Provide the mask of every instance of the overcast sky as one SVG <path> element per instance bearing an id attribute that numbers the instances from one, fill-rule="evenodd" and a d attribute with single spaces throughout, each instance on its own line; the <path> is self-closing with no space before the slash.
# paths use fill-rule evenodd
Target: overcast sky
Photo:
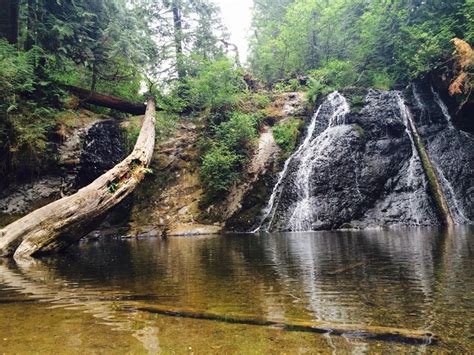
<path id="1" fill-rule="evenodd" d="M 224 25 L 227 27 L 231 35 L 231 42 L 237 45 L 239 49 L 240 58 L 242 62 L 246 61 L 248 49 L 248 41 L 247 39 L 250 27 L 251 19 L 251 8 L 253 4 L 253 0 L 213 0 L 216 4 L 220 6 Z"/>

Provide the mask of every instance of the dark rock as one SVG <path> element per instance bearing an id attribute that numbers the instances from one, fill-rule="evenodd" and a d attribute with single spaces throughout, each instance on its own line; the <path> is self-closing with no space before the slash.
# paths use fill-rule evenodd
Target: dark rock
<path id="1" fill-rule="evenodd" d="M 80 159 L 80 165 L 78 169 L 78 173 L 75 184 L 77 188 L 83 187 L 91 182 L 96 178 L 110 169 L 122 160 L 126 154 L 123 145 L 123 141 L 122 132 L 117 120 L 105 120 L 95 124 L 88 130 L 83 143 Z"/>
<path id="2" fill-rule="evenodd" d="M 314 230 L 344 228 L 363 228 L 396 225 L 436 225 L 441 223 L 437 209 L 430 195 L 428 181 L 416 149 L 406 125 L 408 111 L 400 93 L 369 90 L 363 100 L 357 99 L 360 106 L 356 111 L 344 112 L 344 107 L 350 100 L 351 92 L 346 93 L 347 101 L 334 94 L 324 101 L 314 122 L 314 130 L 303 149 L 290 160 L 283 177 L 274 192 L 275 203 L 264 210 L 262 230 Z M 235 230 L 250 231 L 261 223 L 262 213 L 252 218 L 255 208 L 269 199 L 268 188 L 246 198 L 241 211 L 227 224 Z M 469 175 L 459 174 L 459 179 L 466 179 L 464 184 L 469 184 Z M 469 166 L 473 166 L 471 153 L 471 161 L 465 161 Z M 464 185 L 464 191 L 470 190 Z M 262 186 L 261 181 L 255 186 Z M 442 121 L 441 117 L 433 118 Z"/>
<path id="3" fill-rule="evenodd" d="M 474 223 L 474 135 L 458 128 L 452 119 L 453 115 L 441 94 L 436 91 L 429 81 L 424 80 L 415 82 L 407 88 L 405 95 L 410 105 L 421 138 L 438 176 L 444 194 L 447 200 L 454 221 L 459 224 Z"/>
<path id="4" fill-rule="evenodd" d="M 77 189 L 86 185 L 121 161 L 124 156 L 124 146 L 122 138 L 122 134 L 117 121 L 113 120 L 105 120 L 92 122 L 80 128 L 74 130 L 60 146 L 58 150 L 59 157 L 57 175 L 50 175 L 41 177 L 31 182 L 16 184 L 11 184 L 5 189 L 0 192 L 0 212 L 4 215 L 14 215 L 18 217 L 43 206 L 63 196 L 74 193 Z"/>

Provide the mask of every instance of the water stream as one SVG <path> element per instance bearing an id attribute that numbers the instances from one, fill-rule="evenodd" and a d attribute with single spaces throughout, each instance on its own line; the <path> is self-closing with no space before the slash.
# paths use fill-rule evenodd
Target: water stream
<path id="1" fill-rule="evenodd" d="M 252 231 L 253 234 L 261 230 L 267 231 L 271 230 L 279 200 L 280 195 L 284 187 L 284 183 L 287 176 L 290 164 L 294 162 L 298 164 L 298 169 L 296 173 L 296 179 L 297 183 L 295 193 L 299 196 L 299 201 L 294 209 L 288 225 L 289 230 L 301 231 L 310 230 L 313 219 L 312 208 L 313 203 L 310 196 L 310 185 L 311 175 L 314 169 L 314 162 L 319 158 L 323 157 L 327 146 L 330 144 L 335 133 L 340 132 L 336 127 L 345 123 L 344 118 L 350 111 L 349 105 L 346 99 L 337 91 L 329 94 L 325 103 L 330 105 L 332 112 L 326 129 L 315 137 L 313 137 L 316 125 L 322 105 L 320 106 L 312 117 L 306 133 L 306 137 L 296 151 L 287 159 L 270 196 L 268 203 L 263 212 L 263 217 L 261 222 L 257 228 Z"/>
<path id="2" fill-rule="evenodd" d="M 79 348 L 84 353 L 114 352 L 141 354 L 174 353 L 281 353 L 336 352 L 349 353 L 364 351 L 392 353 L 443 352 L 468 353 L 474 350 L 470 320 L 474 309 L 472 298 L 474 290 L 474 229 L 461 227 L 450 231 L 439 229 L 413 228 L 384 231 L 282 233 L 278 234 L 206 236 L 193 238 L 172 238 L 164 242 L 155 238 L 132 240 L 110 238 L 75 246 L 63 255 L 31 264 L 0 262 L 0 348 L 4 353 L 77 353 Z M 336 336 L 329 331 L 324 334 L 288 331 L 281 328 L 177 317 L 150 313 L 145 309 L 157 307 L 206 312 L 222 315 L 274 320 L 279 322 L 306 321 L 321 321 L 333 324 L 390 327 L 401 329 L 431 331 L 439 340 L 436 345 L 414 345 L 370 339 L 354 335 Z"/>
<path id="3" fill-rule="evenodd" d="M 439 95 L 431 85 L 430 89 L 434 102 L 441 112 L 445 122 L 438 125 L 443 128 L 437 135 L 445 140 L 442 143 L 452 151 L 458 151 L 457 154 L 462 154 L 466 149 L 465 144 L 472 142 L 472 136 L 468 133 L 457 129 L 453 124 L 451 115 L 447 106 Z M 432 151 L 430 155 L 431 160 L 434 167 L 450 209 L 454 222 L 458 224 L 469 224 L 474 223 L 466 215 L 463 204 L 459 199 L 452 184 L 445 171 L 447 167 L 440 165 L 444 158 L 440 155 L 438 151 Z M 429 117 L 430 113 L 427 105 L 419 94 L 416 85 L 412 85 L 412 90 L 418 107 L 421 111 L 421 115 L 425 117 Z M 468 166 L 463 167 L 464 173 L 468 172 L 472 169 Z M 448 149 L 444 148 L 443 150 L 449 153 Z M 451 161 L 450 164 L 457 164 Z M 438 145 L 434 143 L 434 148 Z M 433 122 L 428 124 L 435 125 Z M 467 175 L 466 179 L 471 178 Z M 455 147 L 453 150 L 453 144 Z"/>
<path id="4" fill-rule="evenodd" d="M 426 177 L 425 179 L 421 160 L 415 144 L 415 141 L 412 130 L 409 126 L 414 125 L 412 115 L 409 109 L 403 99 L 400 93 L 397 93 L 397 101 L 400 111 L 402 119 L 406 128 L 405 132 L 409 137 L 411 145 L 411 156 L 409 162 L 407 178 L 407 185 L 413 192 L 410 197 L 410 204 L 412 208 L 412 213 L 415 221 L 418 225 L 422 220 L 422 216 L 419 214 L 420 210 L 416 204 L 415 193 L 420 188 L 426 189 L 427 185 Z M 422 179 L 418 178 L 423 175 Z M 420 187 L 420 182 L 422 182 Z"/>

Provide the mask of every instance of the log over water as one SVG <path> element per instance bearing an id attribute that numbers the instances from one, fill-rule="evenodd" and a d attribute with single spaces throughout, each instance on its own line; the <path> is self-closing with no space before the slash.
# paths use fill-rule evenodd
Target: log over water
<path id="1" fill-rule="evenodd" d="M 148 100 L 146 112 L 142 127 L 134 149 L 130 155 L 121 162 L 87 186 L 79 190 L 76 194 L 65 197 L 50 204 L 38 209 L 0 230 L 0 256 L 13 256 L 19 258 L 34 256 L 44 253 L 60 251 L 81 238 L 94 228 L 94 223 L 102 218 L 111 208 L 115 206 L 131 193 L 143 178 L 151 160 L 155 141 L 155 104 L 153 100 Z"/>

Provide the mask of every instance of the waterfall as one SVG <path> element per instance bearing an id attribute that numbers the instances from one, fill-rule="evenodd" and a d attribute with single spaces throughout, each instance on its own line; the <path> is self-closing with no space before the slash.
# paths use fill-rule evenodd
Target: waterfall
<path id="1" fill-rule="evenodd" d="M 405 131 L 408 136 L 410 140 L 412 152 L 409 162 L 408 171 L 408 175 L 406 176 L 407 184 L 413 191 L 410 198 L 410 204 L 412 208 L 413 217 L 418 225 L 422 221 L 422 217 L 419 215 L 419 211 L 417 207 L 414 202 L 414 198 L 413 193 L 418 189 L 420 180 L 416 177 L 420 175 L 416 173 L 416 168 L 423 166 L 417 150 L 414 139 L 412 130 L 410 128 L 410 121 L 412 121 L 411 113 L 409 110 L 399 92 L 396 93 L 397 101 L 401 116 L 405 126 Z"/>
<path id="2" fill-rule="evenodd" d="M 456 198 L 454 190 L 450 182 L 447 180 L 442 171 L 436 163 L 435 166 L 443 186 L 452 201 L 451 209 L 454 213 L 454 218 L 456 223 L 473 223 L 470 219 L 466 217 L 461 208 Z M 434 96 L 435 101 L 440 108 L 448 124 L 449 129 L 454 130 L 455 128 L 452 123 L 452 119 L 448 109 L 446 105 L 442 100 L 438 93 L 431 86 L 431 90 Z M 456 137 L 459 148 L 461 148 L 462 143 L 457 135 Z M 458 132 L 463 135 L 468 136 L 468 133 L 461 131 Z"/>
<path id="3" fill-rule="evenodd" d="M 321 105 L 312 117 L 307 131 L 306 136 L 303 142 L 298 148 L 285 162 L 284 167 L 282 171 L 279 175 L 278 180 L 274 187 L 266 207 L 263 211 L 264 216 L 261 221 L 257 228 L 250 232 L 252 233 L 256 233 L 261 230 L 261 229 L 268 220 L 266 231 L 268 231 L 273 221 L 275 210 L 274 206 L 278 206 L 278 201 L 276 201 L 280 194 L 282 190 L 284 179 L 286 177 L 289 166 L 294 157 L 299 155 L 301 151 L 305 149 L 309 143 L 313 134 L 315 129 L 316 123 L 321 107 Z"/>
<path id="4" fill-rule="evenodd" d="M 315 162 L 319 159 L 328 159 L 329 157 L 325 155 L 327 148 L 332 144 L 334 136 L 339 130 L 337 126 L 345 124 L 345 117 L 350 111 L 349 105 L 346 99 L 336 91 L 327 98 L 332 108 L 332 113 L 329 119 L 328 127 L 319 135 L 313 139 L 306 149 L 302 150 L 298 157 L 300 161 L 296 172 L 295 179 L 298 184 L 296 187 L 296 193 L 298 197 L 298 201 L 289 221 L 289 229 L 295 231 L 307 231 L 312 229 L 313 222 L 318 217 L 313 215 L 313 206 L 315 202 L 311 195 L 311 176 L 315 167 Z"/>
<path id="5" fill-rule="evenodd" d="M 313 116 L 307 131 L 306 136 L 303 142 L 298 148 L 287 160 L 275 186 L 274 187 L 268 203 L 263 212 L 264 216 L 260 224 L 252 233 L 258 232 L 264 227 L 266 232 L 271 228 L 279 202 L 280 196 L 284 188 L 284 182 L 289 170 L 290 164 L 294 161 L 298 161 L 295 180 L 297 183 L 295 191 L 298 197 L 298 201 L 289 222 L 289 228 L 292 230 L 309 230 L 313 219 L 312 212 L 312 207 L 313 203 L 310 196 L 310 182 L 311 176 L 314 166 L 314 161 L 319 157 L 323 156 L 326 148 L 331 142 L 332 135 L 331 130 L 337 130 L 337 126 L 345 124 L 345 117 L 350 111 L 348 101 L 337 91 L 330 94 L 326 101 L 331 107 L 332 113 L 329 119 L 327 128 L 320 134 L 313 138 L 317 120 L 321 109 L 322 104 Z"/>
<path id="6" fill-rule="evenodd" d="M 438 93 L 436 92 L 432 86 L 431 85 L 431 90 L 433 94 L 435 102 L 440 108 L 447 122 L 450 129 L 453 129 L 454 127 L 452 123 L 451 116 L 449 113 L 448 109 L 444 102 L 442 100 Z"/>
<path id="7" fill-rule="evenodd" d="M 433 165 L 439 178 L 442 189 L 447 201 L 455 223 L 458 224 L 468 224 L 472 222 L 465 214 L 461 205 L 457 199 L 453 186 L 446 177 L 443 171 L 435 158 L 433 161 Z M 469 134 L 455 128 L 452 122 L 452 118 L 450 114 L 447 106 L 442 100 L 439 94 L 438 94 L 431 85 L 431 91 L 433 95 L 434 101 L 438 106 L 442 112 L 448 126 L 449 131 L 454 134 L 451 139 L 453 143 L 457 143 L 458 149 L 462 151 L 463 145 L 461 137 L 469 137 Z M 426 111 L 426 106 L 419 97 L 416 100 L 419 107 L 422 111 Z M 416 92 L 413 86 L 413 92 L 416 98 Z"/>

